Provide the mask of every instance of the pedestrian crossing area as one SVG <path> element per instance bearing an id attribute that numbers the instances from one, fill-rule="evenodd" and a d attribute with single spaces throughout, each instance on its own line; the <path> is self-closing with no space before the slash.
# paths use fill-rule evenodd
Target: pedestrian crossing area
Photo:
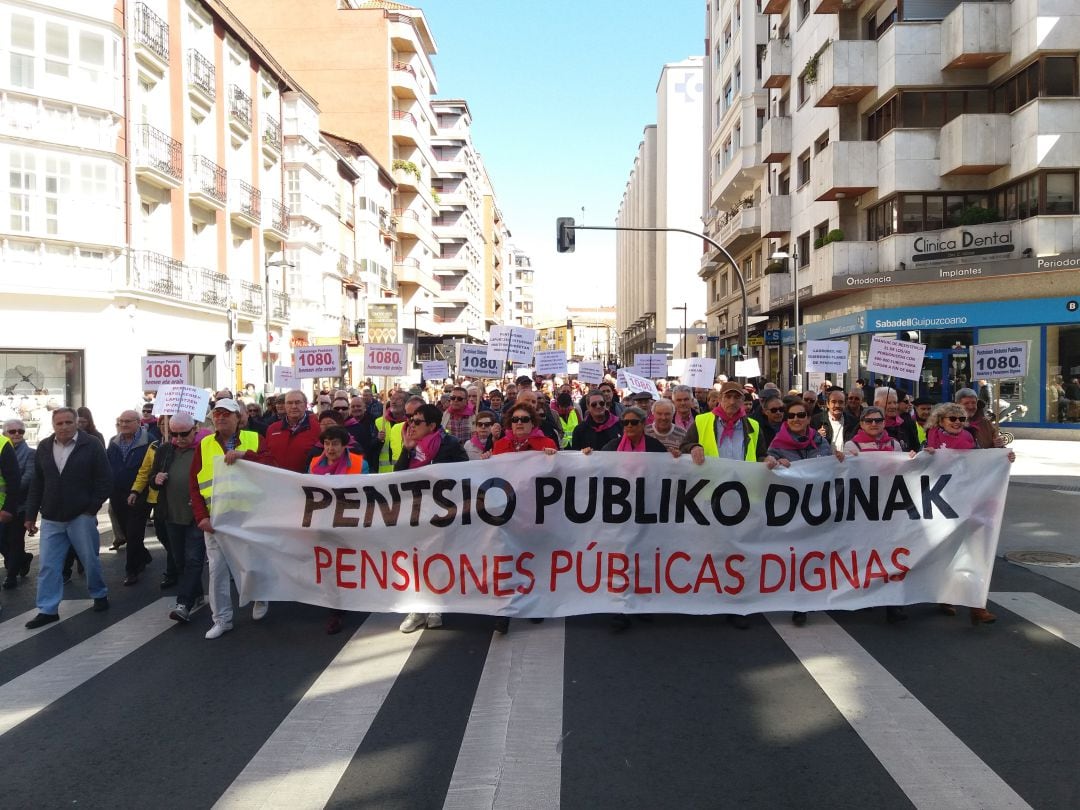
<path id="1" fill-rule="evenodd" d="M 447 616 L 446 627 L 402 635 L 399 615 L 351 615 L 345 633 L 330 638 L 321 632 L 325 611 L 303 605 L 275 605 L 262 623 L 238 618 L 236 631 L 212 643 L 201 638 L 207 612 L 187 627 L 168 620 L 169 598 L 94 615 L 88 599 L 62 603 L 61 621 L 32 632 L 22 626 L 34 611 L 0 621 L 0 758 L 20 757 L 22 782 L 37 789 L 3 796 L 3 807 L 134 806 L 241 808 L 410 807 L 471 808 L 849 806 L 846 796 L 882 807 L 1013 808 L 1080 805 L 1080 748 L 1074 719 L 1080 706 L 1073 683 L 1080 657 L 1080 607 L 1029 591 L 1000 591 L 989 596 L 998 624 L 976 628 L 921 605 L 902 626 L 886 626 L 880 611 L 812 614 L 806 627 L 794 627 L 785 613 L 755 617 L 750 630 L 740 632 L 718 617 L 658 616 L 616 636 L 602 616 L 513 623 L 507 636 L 494 635 L 487 616 Z M 1055 786 L 1041 785 L 1038 769 L 1055 773 Z"/>

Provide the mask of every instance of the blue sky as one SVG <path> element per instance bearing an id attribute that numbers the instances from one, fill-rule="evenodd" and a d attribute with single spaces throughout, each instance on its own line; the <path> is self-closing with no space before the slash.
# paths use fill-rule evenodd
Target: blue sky
<path id="1" fill-rule="evenodd" d="M 473 114 L 473 139 L 486 164 L 514 241 L 531 255 L 536 273 L 537 316 L 561 318 L 569 289 L 571 306 L 614 305 L 614 232 L 579 232 L 576 254 L 555 253 L 555 218 L 574 215 L 580 225 L 583 206 L 586 224 L 613 224 L 644 127 L 656 121 L 656 88 L 662 64 L 704 54 L 705 25 L 703 0 L 659 0 L 655 2 L 599 0 L 528 2 L 521 0 L 429 0 L 415 4 L 423 9 L 439 49 L 434 61 L 441 98 L 466 98 Z"/>

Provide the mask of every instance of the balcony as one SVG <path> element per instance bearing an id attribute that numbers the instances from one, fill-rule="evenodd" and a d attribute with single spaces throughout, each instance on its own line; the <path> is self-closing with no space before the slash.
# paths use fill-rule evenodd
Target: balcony
<path id="1" fill-rule="evenodd" d="M 229 300 L 229 285 L 227 275 L 204 269 L 192 270 L 196 274 L 198 286 L 198 295 L 200 303 L 220 308 L 228 307 Z"/>
<path id="2" fill-rule="evenodd" d="M 236 180 L 233 188 L 235 206 L 229 213 L 235 224 L 253 227 L 259 226 L 261 221 L 261 192 L 250 184 L 242 180 Z"/>
<path id="3" fill-rule="evenodd" d="M 815 268 L 814 291 L 816 295 L 829 290 L 850 290 L 858 287 L 857 283 L 849 283 L 849 278 L 879 272 L 878 243 L 867 241 L 840 241 L 827 243 L 813 252 L 813 263 Z"/>
<path id="4" fill-rule="evenodd" d="M 282 136 L 281 125 L 277 118 L 267 114 L 263 118 L 263 128 L 262 141 L 263 151 L 272 157 L 280 155 L 282 148 Z"/>
<path id="5" fill-rule="evenodd" d="M 790 116 L 776 116 L 767 119 L 762 129 L 761 140 L 762 163 L 779 163 L 786 159 L 791 153 L 792 130 L 792 121 Z"/>
<path id="6" fill-rule="evenodd" d="M 270 317 L 272 321 L 287 322 L 290 316 L 290 298 L 289 294 L 281 291 L 271 290 L 270 313 Z"/>
<path id="7" fill-rule="evenodd" d="M 984 69 L 1011 52 L 1012 4 L 997 2 L 961 2 L 943 20 L 941 26 L 942 36 L 941 69 Z M 1052 45 L 1040 45 L 1039 47 L 1055 47 Z"/>
<path id="8" fill-rule="evenodd" d="M 870 141 L 833 141 L 812 159 L 811 180 L 812 198 L 816 200 L 837 200 L 846 197 L 858 196 L 878 186 L 878 143 Z"/>
<path id="9" fill-rule="evenodd" d="M 790 39 L 774 39 L 769 41 L 762 65 L 762 85 L 767 88 L 779 89 L 790 81 L 792 70 L 792 51 Z"/>
<path id="10" fill-rule="evenodd" d="M 760 205 L 760 230 L 762 238 L 784 236 L 791 231 L 791 195 L 771 195 L 764 198 Z"/>
<path id="11" fill-rule="evenodd" d="M 188 50 L 188 71 L 187 78 L 189 95 L 193 103 L 199 104 L 204 111 L 208 111 L 215 101 L 216 95 L 216 81 L 214 65 L 210 60 L 197 50 L 193 48 Z"/>
<path id="12" fill-rule="evenodd" d="M 817 65 L 815 107 L 829 107 L 855 103 L 877 87 L 878 82 L 877 45 L 876 41 L 856 40 L 834 40 L 816 58 Z"/>
<path id="13" fill-rule="evenodd" d="M 392 65 L 392 71 L 390 77 L 391 86 L 395 96 L 401 98 L 417 98 L 422 94 L 415 70 L 409 63 L 394 61 Z"/>
<path id="14" fill-rule="evenodd" d="M 1067 97 L 1057 98 L 1043 97 L 1028 103 L 1010 115 L 1012 146 L 1008 173 L 1010 180 L 1037 169 L 1068 169 L 1077 167 L 1076 155 L 1080 153 L 1080 99 Z"/>
<path id="15" fill-rule="evenodd" d="M 250 134 L 252 119 L 252 101 L 250 96 L 238 86 L 234 84 L 230 86 L 229 99 L 229 123 L 234 132 L 245 137 Z"/>
<path id="16" fill-rule="evenodd" d="M 763 14 L 783 14 L 790 4 L 790 0 L 765 0 L 762 10 Z"/>
<path id="17" fill-rule="evenodd" d="M 419 131 L 416 117 L 412 113 L 402 110 L 391 110 L 391 134 L 395 142 L 410 145 L 416 145 L 419 141 Z"/>
<path id="18" fill-rule="evenodd" d="M 182 262 L 165 255 L 150 251 L 137 251 L 133 258 L 129 281 L 131 286 L 139 290 L 178 300 L 184 300 L 186 289 L 186 273 Z"/>
<path id="19" fill-rule="evenodd" d="M 939 152 L 940 129 L 935 128 L 893 129 L 879 140 L 877 163 L 878 168 L 877 193 L 879 198 L 883 198 L 897 191 L 935 189 L 941 187 Z"/>
<path id="20" fill-rule="evenodd" d="M 398 284 L 410 284 L 420 286 L 432 292 L 437 292 L 438 287 L 431 275 L 423 271 L 418 260 L 410 257 L 394 259 L 394 274 Z"/>
<path id="21" fill-rule="evenodd" d="M 877 40 L 878 83 L 877 90 L 879 98 L 884 98 L 896 87 L 941 86 L 942 80 L 939 59 L 942 42 L 941 21 L 898 22 L 887 29 Z"/>
<path id="22" fill-rule="evenodd" d="M 753 198 L 747 198 L 734 210 L 728 212 L 726 221 L 720 228 L 718 241 L 730 252 L 738 252 L 745 245 L 760 238 L 760 209 L 753 205 Z"/>
<path id="23" fill-rule="evenodd" d="M 354 262 L 349 257 L 342 253 L 339 253 L 337 258 L 335 271 L 338 275 L 344 279 L 350 278 L 350 273 L 351 275 Z"/>
<path id="24" fill-rule="evenodd" d="M 153 12 L 144 2 L 135 3 L 135 13 L 133 39 L 136 58 L 155 71 L 160 77 L 169 66 L 169 27 L 166 21 Z"/>
<path id="25" fill-rule="evenodd" d="M 192 172 L 189 176 L 189 198 L 191 203 L 206 208 L 214 210 L 223 210 L 227 199 L 227 171 L 206 157 L 197 155 L 192 160 Z"/>
<path id="26" fill-rule="evenodd" d="M 947 175 L 988 174 L 1008 164 L 1012 145 L 1010 116 L 1006 114 L 965 114 L 957 117 L 941 128 L 940 141 L 940 174 Z"/>
<path id="27" fill-rule="evenodd" d="M 267 237 L 273 238 L 280 242 L 284 242 L 288 236 L 288 221 L 289 213 L 287 208 L 278 200 L 272 200 L 269 209 L 269 224 L 264 227 L 264 232 Z"/>
<path id="28" fill-rule="evenodd" d="M 239 312 L 243 315 L 254 317 L 261 316 L 264 311 L 264 290 L 263 285 L 244 281 L 240 281 L 238 285 L 239 292 L 236 298 L 236 305 Z"/>
<path id="29" fill-rule="evenodd" d="M 394 180 L 397 184 L 400 191 L 415 193 L 420 191 L 422 188 L 419 172 L 415 173 L 408 169 L 401 166 L 395 166 L 392 172 Z"/>
<path id="30" fill-rule="evenodd" d="M 136 128 L 136 143 L 135 168 L 137 177 L 159 188 L 172 189 L 180 186 L 183 178 L 183 167 L 182 144 L 154 127 L 143 124 Z"/>

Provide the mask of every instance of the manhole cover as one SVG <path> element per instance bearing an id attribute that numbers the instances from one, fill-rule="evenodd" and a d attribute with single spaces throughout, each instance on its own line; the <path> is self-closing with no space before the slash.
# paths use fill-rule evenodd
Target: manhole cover
<path id="1" fill-rule="evenodd" d="M 1005 558 L 1011 562 L 1028 565 L 1035 565 L 1057 567 L 1071 567 L 1080 566 L 1080 557 L 1070 554 L 1051 551 L 1024 550 L 1006 553 Z"/>

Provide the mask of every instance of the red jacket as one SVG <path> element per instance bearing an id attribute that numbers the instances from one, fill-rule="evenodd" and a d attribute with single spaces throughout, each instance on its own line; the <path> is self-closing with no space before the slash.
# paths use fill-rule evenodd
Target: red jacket
<path id="1" fill-rule="evenodd" d="M 545 436 L 540 437 L 531 437 L 527 438 L 528 446 L 522 450 L 534 450 L 557 449 L 556 443 L 551 439 Z M 515 452 L 513 440 L 510 435 L 505 435 L 493 444 L 492 455 Z"/>
<path id="2" fill-rule="evenodd" d="M 312 449 L 319 441 L 321 429 L 316 418 L 309 412 L 302 418 L 300 427 L 295 431 L 289 429 L 285 424 L 285 420 L 279 420 L 269 425 L 265 434 L 266 445 L 275 466 L 295 472 L 308 473 L 309 461 L 312 456 Z"/>

